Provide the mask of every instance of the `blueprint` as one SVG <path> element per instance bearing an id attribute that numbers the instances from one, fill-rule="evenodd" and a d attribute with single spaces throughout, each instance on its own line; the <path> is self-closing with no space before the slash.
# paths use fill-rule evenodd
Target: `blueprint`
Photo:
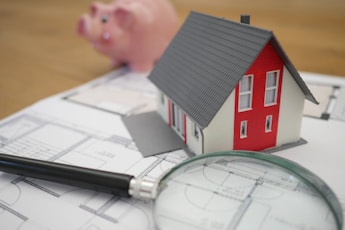
<path id="1" fill-rule="evenodd" d="M 154 180 L 163 172 L 186 158 L 185 152 L 178 151 L 147 158 L 143 158 L 130 138 L 119 131 L 120 124 L 116 124 L 117 118 L 112 122 L 115 131 L 107 133 L 102 130 L 95 130 L 55 118 L 51 118 L 46 115 L 28 112 L 19 115 L 3 124 L 0 129 L 2 139 L 1 146 L 1 151 L 10 154 L 15 154 L 28 157 L 103 170 L 122 172 L 134 175 L 140 178 Z M 115 225 L 120 229 L 131 229 L 140 226 L 141 229 L 152 229 L 152 224 L 149 205 L 144 202 L 132 199 L 124 199 L 92 191 L 88 191 L 73 187 L 30 178 L 16 176 L 2 173 L 0 183 L 0 223 L 6 223 L 7 229 L 30 229 L 29 225 L 34 229 L 91 229 L 90 226 L 113 229 Z M 132 218 L 136 218 L 136 222 L 128 221 Z"/>
<path id="2" fill-rule="evenodd" d="M 126 173 L 148 180 L 154 180 L 165 171 L 187 158 L 186 152 L 179 150 L 145 158 L 140 154 L 117 112 L 111 113 L 88 106 L 72 102 L 66 96 L 71 95 L 72 91 L 41 101 L 26 109 L 0 122 L 0 151 L 7 154 L 12 154 L 39 159 L 109 171 Z M 13 175 L 5 173 L 0 173 L 0 224 L 8 229 L 149 229 L 153 229 L 153 223 L 151 213 L 151 202 L 117 197 L 111 195 L 41 180 Z M 92 90 L 97 82 L 92 82 Z"/>
<path id="3" fill-rule="evenodd" d="M 88 106 L 122 115 L 126 115 L 127 116 L 132 114 L 141 113 L 154 110 L 156 106 L 156 89 L 152 83 L 146 79 L 147 73 L 136 73 L 126 72 L 125 70 L 121 70 L 115 74 L 111 75 L 104 81 L 88 85 L 87 90 L 82 90 L 78 92 L 73 92 L 65 97 L 65 99 Z"/>
<path id="4" fill-rule="evenodd" d="M 155 180 L 165 171 L 189 157 L 183 149 L 148 157 L 143 157 L 122 121 L 121 117 L 154 110 L 156 101 L 156 90 L 143 74 L 130 73 L 125 69 L 120 69 L 79 87 L 45 99 L 15 114 L 0 121 L 0 152 L 10 154 L 109 171 L 126 173 L 149 180 Z M 122 229 L 155 229 L 152 214 L 152 202 L 122 198 L 98 192 L 36 179 L 4 173 L 0 173 L 0 224 L 8 229 L 69 229 L 73 230 Z M 303 119 L 302 136 L 309 144 L 275 153 L 276 154 L 294 160 L 314 172 L 330 185 L 344 205 L 345 201 L 345 180 L 339 180 L 339 175 L 344 175 L 345 171 L 343 165 L 342 142 L 345 135 L 345 120 L 341 111 L 345 107 L 340 100 L 345 85 L 344 81 L 335 80 L 334 84 L 325 86 L 327 94 L 333 95 L 330 102 L 326 100 L 326 104 L 321 111 L 313 112 Z M 322 80 L 314 82 L 310 79 L 311 84 L 323 85 Z M 329 113 L 328 119 L 321 119 L 322 113 Z M 313 127 L 318 127 L 321 132 L 315 132 Z M 326 156 L 323 151 L 332 152 Z M 320 142 L 320 138 L 328 143 Z M 338 100 L 333 100 L 335 94 Z M 313 156 L 309 157 L 312 150 Z"/>
<path id="5" fill-rule="evenodd" d="M 186 165 L 182 168 L 185 173 L 178 174 L 167 182 L 167 187 L 158 198 L 156 210 L 156 218 L 159 223 L 172 227 L 168 229 L 234 229 L 238 230 L 257 229 L 273 230 L 280 229 L 336 229 L 335 221 L 330 210 L 315 189 L 290 173 L 281 169 L 277 170 L 276 165 L 260 162 L 250 159 L 231 157 L 218 157 L 199 161 L 190 166 Z M 180 204 L 169 209 L 170 202 Z"/>
<path id="6" fill-rule="evenodd" d="M 308 87 L 313 93 L 318 100 L 320 104 L 316 105 L 307 101 L 305 105 L 304 111 L 304 115 L 316 118 L 319 118 L 327 120 L 330 119 L 344 121 L 345 123 L 345 81 L 338 77 L 319 75 L 318 74 L 304 73 L 304 79 L 307 83 Z"/>

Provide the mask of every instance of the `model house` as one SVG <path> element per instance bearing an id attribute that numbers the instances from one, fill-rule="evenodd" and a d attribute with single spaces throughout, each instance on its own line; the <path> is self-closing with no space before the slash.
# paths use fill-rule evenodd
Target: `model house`
<path id="1" fill-rule="evenodd" d="M 294 143 L 300 141 L 300 133 L 304 103 L 305 99 L 318 103 L 285 53 L 272 31 L 265 30 L 249 25 L 250 16 L 241 16 L 241 23 L 197 13 L 193 11 L 183 25 L 149 76 L 150 80 L 156 85 L 159 91 L 158 102 L 158 112 L 166 123 L 178 133 L 188 147 L 197 154 L 228 150 L 260 150 Z"/>

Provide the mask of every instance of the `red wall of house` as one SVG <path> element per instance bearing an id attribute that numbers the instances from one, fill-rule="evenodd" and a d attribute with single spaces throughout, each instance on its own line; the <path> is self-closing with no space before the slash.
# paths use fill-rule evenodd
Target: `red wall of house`
<path id="1" fill-rule="evenodd" d="M 240 112 L 238 111 L 239 93 L 239 86 L 236 86 L 235 103 L 234 143 L 234 149 L 239 150 L 252 150 L 259 151 L 276 145 L 276 141 L 278 125 L 279 110 L 283 70 L 283 63 L 282 61 L 273 48 L 270 43 L 268 43 L 245 75 L 254 74 L 253 83 L 252 106 L 251 110 Z M 279 70 L 279 79 L 277 97 L 277 104 L 266 107 L 264 107 L 266 79 L 266 72 L 275 70 Z M 240 122 L 246 119 L 248 123 L 247 130 L 247 138 L 240 138 Z M 265 131 L 265 123 L 267 115 L 273 115 L 272 126 L 272 131 L 267 133 Z"/>

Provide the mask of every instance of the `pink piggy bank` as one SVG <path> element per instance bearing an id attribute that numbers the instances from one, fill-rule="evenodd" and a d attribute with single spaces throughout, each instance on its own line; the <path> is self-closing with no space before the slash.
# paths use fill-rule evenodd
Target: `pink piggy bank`
<path id="1" fill-rule="evenodd" d="M 91 5 L 90 14 L 85 14 L 80 17 L 77 27 L 78 34 L 88 40 L 96 50 L 110 57 L 113 65 L 116 66 L 123 64 L 128 64 L 131 69 L 135 71 L 148 71 L 152 69 L 155 63 L 160 57 L 178 29 L 179 21 L 176 12 L 170 3 L 166 0 L 116 0 L 111 3 L 107 4 L 96 2 Z"/>

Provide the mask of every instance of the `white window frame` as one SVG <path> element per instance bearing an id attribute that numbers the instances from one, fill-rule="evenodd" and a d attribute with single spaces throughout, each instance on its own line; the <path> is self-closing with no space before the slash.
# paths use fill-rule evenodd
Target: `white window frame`
<path id="1" fill-rule="evenodd" d="M 172 124 L 171 124 L 174 130 L 182 137 L 184 137 L 184 114 L 180 108 L 173 103 L 171 103 L 171 110 Z"/>
<path id="2" fill-rule="evenodd" d="M 246 138 L 247 138 L 247 137 L 248 121 L 246 120 L 244 120 L 240 122 L 240 137 L 241 139 Z"/>
<path id="3" fill-rule="evenodd" d="M 266 133 L 271 132 L 272 132 L 272 125 L 273 119 L 273 115 L 267 115 L 265 121 L 265 131 Z"/>
<path id="4" fill-rule="evenodd" d="M 239 90 L 238 107 L 238 111 L 240 112 L 247 111 L 252 109 L 253 88 L 254 76 L 254 75 L 252 74 L 248 75 L 244 75 L 239 83 Z M 241 89 L 242 82 L 244 78 L 250 78 L 250 83 L 249 90 L 245 90 L 245 91 Z M 248 101 L 248 106 L 244 107 L 241 108 L 241 103 L 243 99 L 244 98 L 248 98 L 249 102 Z"/>
<path id="5" fill-rule="evenodd" d="M 196 123 L 192 122 L 191 125 L 192 123 L 192 129 L 193 135 L 196 140 L 199 140 L 200 134 L 200 130 Z"/>
<path id="6" fill-rule="evenodd" d="M 276 105 L 277 103 L 278 88 L 279 84 L 279 70 L 275 70 L 273 71 L 269 71 L 266 73 L 265 90 L 264 104 L 265 106 L 269 106 Z M 276 78 L 275 85 L 271 86 L 268 86 L 268 82 L 269 74 L 273 74 L 271 73 L 275 73 Z M 273 100 L 271 100 L 268 102 L 267 103 L 268 92 L 272 92 L 274 93 Z"/>
<path id="7" fill-rule="evenodd" d="M 165 96 L 162 92 L 158 93 L 160 94 L 160 101 L 162 105 L 165 105 Z"/>

